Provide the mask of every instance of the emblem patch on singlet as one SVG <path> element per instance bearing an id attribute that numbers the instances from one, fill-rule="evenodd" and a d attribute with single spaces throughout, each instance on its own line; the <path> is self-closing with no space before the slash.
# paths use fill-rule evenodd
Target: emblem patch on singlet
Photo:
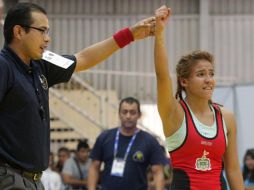
<path id="1" fill-rule="evenodd" d="M 205 149 L 203 152 L 203 156 L 201 158 L 197 158 L 196 161 L 196 165 L 195 163 L 196 168 L 195 168 L 196 170 L 205 171 L 211 170 L 211 164 L 210 159 L 206 157 L 209 153 L 209 151 L 208 153 Z"/>
<path id="2" fill-rule="evenodd" d="M 46 90 L 48 89 L 48 85 L 46 77 L 42 74 L 38 76 L 40 77 L 39 78 L 43 89 Z"/>

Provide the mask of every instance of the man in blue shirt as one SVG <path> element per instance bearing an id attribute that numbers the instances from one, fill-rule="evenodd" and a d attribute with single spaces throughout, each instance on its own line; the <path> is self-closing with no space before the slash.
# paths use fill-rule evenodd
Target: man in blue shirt
<path id="1" fill-rule="evenodd" d="M 101 182 L 102 190 L 147 190 L 147 170 L 150 164 L 154 179 L 156 190 L 164 190 L 164 180 L 163 165 L 165 165 L 166 156 L 163 150 L 155 137 L 154 137 L 148 133 L 137 128 L 137 120 L 141 117 L 140 104 L 138 100 L 129 96 L 121 101 L 119 107 L 119 116 L 121 123 L 120 127 L 115 128 L 102 132 L 97 139 L 90 155 L 92 163 L 89 169 L 88 178 L 88 190 L 95 190 L 99 179 L 100 169 L 102 162 L 104 163 L 104 169 L 101 178 Z"/>
<path id="2" fill-rule="evenodd" d="M 42 171 L 48 167 L 48 161 L 50 150 L 50 142 L 48 88 L 56 84 L 63 82 L 67 82 L 71 77 L 74 71 L 79 71 L 87 69 L 101 62 L 122 47 L 134 40 L 142 39 L 153 34 L 153 28 L 154 18 L 149 18 L 140 22 L 133 26 L 120 31 L 107 39 L 82 50 L 74 55 L 64 56 L 69 61 L 75 62 L 67 68 L 58 65 L 63 61 L 52 64 L 49 58 L 56 57 L 51 52 L 47 59 L 42 59 L 43 55 L 51 39 L 49 35 L 49 22 L 45 10 L 36 4 L 26 3 L 19 3 L 10 9 L 5 17 L 4 30 L 5 45 L 0 53 L 0 189 L 18 189 L 22 190 L 29 189 L 43 189 L 40 179 Z"/>

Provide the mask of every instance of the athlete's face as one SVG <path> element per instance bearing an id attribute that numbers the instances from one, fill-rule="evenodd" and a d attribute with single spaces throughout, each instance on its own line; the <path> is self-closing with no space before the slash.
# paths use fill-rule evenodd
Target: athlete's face
<path id="1" fill-rule="evenodd" d="M 187 96 L 196 96 L 202 99 L 211 99 L 215 86 L 216 83 L 214 77 L 214 68 L 212 64 L 206 60 L 199 60 L 192 69 L 191 72 L 190 76 L 186 79 L 182 79 L 181 81 L 181 85 L 185 88 Z"/>
<path id="2" fill-rule="evenodd" d="M 135 103 L 130 104 L 126 102 L 123 102 L 121 105 L 121 107 L 119 113 L 119 117 L 121 122 L 121 126 L 125 129 L 132 129 L 136 128 L 137 122 L 141 115 L 138 109 L 138 105 Z"/>

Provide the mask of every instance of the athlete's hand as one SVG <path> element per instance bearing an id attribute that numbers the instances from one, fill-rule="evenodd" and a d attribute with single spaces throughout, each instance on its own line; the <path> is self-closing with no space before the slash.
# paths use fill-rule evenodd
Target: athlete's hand
<path id="1" fill-rule="evenodd" d="M 155 11 L 156 25 L 155 29 L 155 33 L 158 34 L 164 31 L 165 28 L 168 20 L 171 14 L 171 9 L 167 7 L 164 5 L 162 6 L 158 9 Z"/>

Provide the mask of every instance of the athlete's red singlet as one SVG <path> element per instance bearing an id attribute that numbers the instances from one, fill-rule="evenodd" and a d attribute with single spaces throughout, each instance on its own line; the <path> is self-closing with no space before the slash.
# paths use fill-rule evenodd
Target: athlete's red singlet
<path id="1" fill-rule="evenodd" d="M 181 104 L 185 112 L 186 122 L 186 136 L 184 141 L 182 145 L 178 148 L 170 152 L 172 163 L 174 170 L 173 182 L 172 187 L 173 190 L 222 190 L 222 183 L 221 179 L 223 163 L 222 162 L 222 158 L 226 148 L 226 143 L 225 136 L 223 128 L 223 122 L 221 112 L 217 105 L 213 105 L 215 111 L 215 115 L 217 131 L 216 135 L 212 138 L 208 138 L 201 135 L 198 131 L 195 125 L 189 109 L 184 101 L 180 101 Z"/>

